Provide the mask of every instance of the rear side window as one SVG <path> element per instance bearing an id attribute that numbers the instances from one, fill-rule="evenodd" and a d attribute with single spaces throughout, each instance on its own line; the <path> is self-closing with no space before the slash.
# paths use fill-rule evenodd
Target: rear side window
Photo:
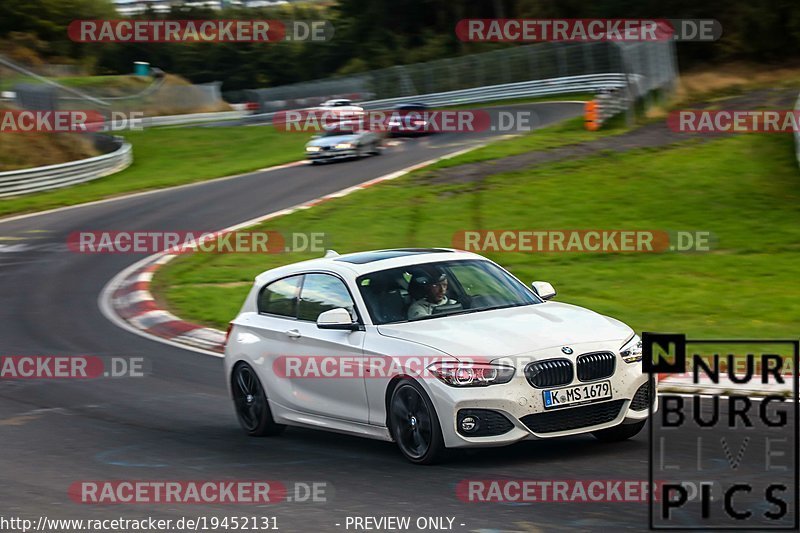
<path id="1" fill-rule="evenodd" d="M 259 312 L 264 313 L 295 318 L 297 314 L 297 307 L 299 287 L 302 276 L 294 276 L 276 281 L 264 287 L 260 294 L 258 304 Z"/>
<path id="2" fill-rule="evenodd" d="M 356 317 L 354 303 L 349 292 L 343 282 L 335 276 L 324 274 L 307 274 L 303 283 L 299 307 L 298 318 L 302 320 L 315 321 L 322 312 L 336 308 L 346 308 L 355 321 Z"/>

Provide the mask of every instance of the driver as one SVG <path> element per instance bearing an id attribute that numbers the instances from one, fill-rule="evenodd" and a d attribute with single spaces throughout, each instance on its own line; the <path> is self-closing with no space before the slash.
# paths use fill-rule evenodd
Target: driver
<path id="1" fill-rule="evenodd" d="M 410 306 L 407 314 L 409 319 L 432 315 L 435 307 L 448 304 L 454 304 L 458 302 L 447 297 L 448 281 L 446 274 L 438 270 L 431 270 L 415 276 L 411 283 L 410 291 L 415 298 L 416 294 L 422 294 Z"/>

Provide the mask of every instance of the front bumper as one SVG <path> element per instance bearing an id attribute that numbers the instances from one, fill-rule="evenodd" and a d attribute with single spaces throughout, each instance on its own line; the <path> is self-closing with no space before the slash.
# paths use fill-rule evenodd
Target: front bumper
<path id="1" fill-rule="evenodd" d="M 510 383 L 477 388 L 458 388 L 449 386 L 437 380 L 426 380 L 427 389 L 438 414 L 445 443 L 448 448 L 504 445 L 527 439 L 542 439 L 587 433 L 627 423 L 635 423 L 646 419 L 649 413 L 648 400 L 643 400 L 641 392 L 635 403 L 636 392 L 649 380 L 648 375 L 642 373 L 642 363 L 627 364 L 618 357 L 614 374 L 609 377 L 583 383 L 575 378 L 569 386 L 609 380 L 611 385 L 612 397 L 606 400 L 572 405 L 554 409 L 544 409 L 543 388 L 536 388 L 529 384 L 521 368 L 518 368 Z M 458 413 L 463 410 L 488 410 L 508 418 L 510 429 L 502 433 L 488 436 L 467 436 L 458 431 Z M 651 391 L 654 410 L 658 408 L 657 393 Z"/>
<path id="2" fill-rule="evenodd" d="M 313 161 L 325 161 L 342 159 L 356 157 L 358 152 L 354 149 L 349 149 L 347 150 L 327 150 L 315 152 L 306 152 L 307 159 Z"/>

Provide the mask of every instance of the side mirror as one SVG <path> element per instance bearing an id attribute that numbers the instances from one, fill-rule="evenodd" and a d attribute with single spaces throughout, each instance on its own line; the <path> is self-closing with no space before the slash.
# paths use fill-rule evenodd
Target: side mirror
<path id="1" fill-rule="evenodd" d="M 555 289 L 549 282 L 541 281 L 535 281 L 530 284 L 533 290 L 540 298 L 544 300 L 548 300 L 552 298 L 557 294 Z"/>
<path id="2" fill-rule="evenodd" d="M 356 322 L 353 322 L 351 315 L 345 308 L 334 308 L 320 314 L 317 319 L 317 327 L 321 329 L 344 330 L 354 331 L 360 329 L 361 325 Z"/>

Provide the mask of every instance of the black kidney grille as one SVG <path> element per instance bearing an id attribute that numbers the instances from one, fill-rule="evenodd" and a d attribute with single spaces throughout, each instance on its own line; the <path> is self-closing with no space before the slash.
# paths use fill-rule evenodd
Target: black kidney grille
<path id="1" fill-rule="evenodd" d="M 654 391 L 651 389 L 649 381 L 639 387 L 633 398 L 630 406 L 632 410 L 639 411 L 646 410 L 653 401 L 655 397 Z"/>
<path id="2" fill-rule="evenodd" d="M 528 381 L 533 387 L 542 388 L 547 388 L 564 385 L 571 383 L 573 379 L 573 369 L 572 362 L 567 359 L 550 359 L 529 364 L 525 369 L 525 374 Z"/>
<path id="3" fill-rule="evenodd" d="M 608 377 L 614 374 L 616 359 L 615 353 L 607 352 L 597 352 L 580 355 L 577 359 L 577 376 L 580 381 L 590 381 Z"/>
<path id="4" fill-rule="evenodd" d="M 594 426 L 612 421 L 618 416 L 623 405 L 626 400 L 613 400 L 579 407 L 569 408 L 533 414 L 522 417 L 521 421 L 532 431 L 536 433 L 552 433 Z"/>

